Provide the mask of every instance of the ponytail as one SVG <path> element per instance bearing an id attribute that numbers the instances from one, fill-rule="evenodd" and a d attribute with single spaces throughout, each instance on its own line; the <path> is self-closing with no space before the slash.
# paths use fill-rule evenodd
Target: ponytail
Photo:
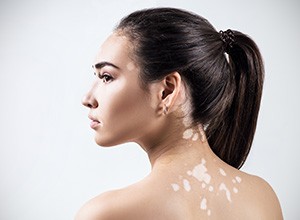
<path id="1" fill-rule="evenodd" d="M 232 78 L 229 90 L 234 90 L 232 103 L 221 117 L 211 122 L 207 130 L 208 141 L 213 151 L 223 160 L 232 166 L 239 169 L 244 163 L 248 155 L 255 133 L 263 86 L 264 74 L 264 70 L 262 58 L 258 48 L 254 41 L 242 33 L 228 30 L 227 33 L 228 38 L 224 37 L 224 32 L 220 32 L 222 41 L 226 41 L 223 48 L 228 54 L 229 71 Z"/>

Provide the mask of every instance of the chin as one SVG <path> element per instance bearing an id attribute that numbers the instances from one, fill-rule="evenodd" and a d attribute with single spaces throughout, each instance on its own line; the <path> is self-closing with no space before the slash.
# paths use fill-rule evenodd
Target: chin
<path id="1" fill-rule="evenodd" d="M 96 136 L 95 139 L 96 144 L 102 147 L 112 147 L 117 145 L 122 144 L 122 143 L 115 140 L 109 139 L 100 138 Z"/>

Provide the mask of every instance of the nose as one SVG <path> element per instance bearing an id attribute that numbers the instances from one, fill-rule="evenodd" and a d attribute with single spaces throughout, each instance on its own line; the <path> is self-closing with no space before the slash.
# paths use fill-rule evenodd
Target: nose
<path id="1" fill-rule="evenodd" d="M 96 108 L 98 107 L 98 103 L 97 101 L 92 94 L 92 91 L 89 91 L 82 99 L 82 104 L 87 107 L 90 108 Z"/>

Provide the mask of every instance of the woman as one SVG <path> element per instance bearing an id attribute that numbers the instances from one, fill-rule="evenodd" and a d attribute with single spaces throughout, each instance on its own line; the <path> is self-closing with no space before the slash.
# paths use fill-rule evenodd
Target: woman
<path id="1" fill-rule="evenodd" d="M 143 180 L 125 188 L 104 193 L 89 201 L 81 209 L 77 215 L 76 220 L 183 220 L 216 219 L 282 219 L 281 209 L 277 198 L 271 187 L 261 178 L 247 174 L 239 170 L 248 155 L 255 131 L 262 90 L 264 71 L 261 55 L 255 43 L 247 36 L 237 31 L 230 30 L 217 32 L 207 20 L 193 13 L 171 8 L 158 8 L 134 12 L 123 19 L 101 47 L 94 64 L 96 79 L 91 89 L 83 99 L 83 104 L 90 109 L 91 126 L 95 131 L 95 140 L 98 145 L 111 146 L 127 142 L 136 142 L 147 152 L 152 168 L 151 173 Z"/>

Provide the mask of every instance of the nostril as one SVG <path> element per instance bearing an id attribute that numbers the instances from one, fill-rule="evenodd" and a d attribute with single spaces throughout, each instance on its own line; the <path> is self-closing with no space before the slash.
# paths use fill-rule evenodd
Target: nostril
<path id="1" fill-rule="evenodd" d="M 97 101 L 93 96 L 87 95 L 83 97 L 82 102 L 83 105 L 89 108 L 96 108 L 98 106 L 98 102 Z"/>

